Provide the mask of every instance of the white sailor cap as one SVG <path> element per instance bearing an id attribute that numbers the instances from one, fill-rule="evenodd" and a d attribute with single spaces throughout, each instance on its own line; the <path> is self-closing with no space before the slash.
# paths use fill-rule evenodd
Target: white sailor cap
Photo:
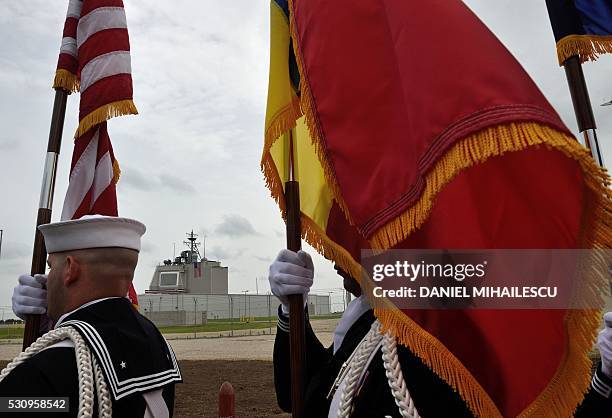
<path id="1" fill-rule="evenodd" d="M 145 225 L 134 219 L 96 215 L 86 215 L 78 219 L 40 225 L 38 228 L 44 237 L 47 253 L 53 253 L 84 249 L 109 247 L 124 248 L 140 251 L 141 243 L 141 237 L 146 231 Z"/>

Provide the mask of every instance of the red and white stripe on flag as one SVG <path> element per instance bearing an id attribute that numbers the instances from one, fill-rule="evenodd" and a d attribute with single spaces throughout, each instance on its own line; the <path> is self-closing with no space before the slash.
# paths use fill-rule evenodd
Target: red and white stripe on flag
<path id="1" fill-rule="evenodd" d="M 125 12 L 122 0 L 70 0 L 62 40 L 54 84 L 54 88 L 62 88 L 68 91 L 80 91 L 79 124 L 76 134 L 68 188 L 61 216 L 62 220 L 76 219 L 88 214 L 118 216 L 116 186 L 120 172 L 119 167 L 114 155 L 107 129 L 107 120 L 113 117 L 129 114 L 138 114 L 132 99 L 133 94 L 131 72 L 130 47 Z M 129 296 L 133 304 L 137 305 L 136 293 L 131 286 Z"/>
<path id="2" fill-rule="evenodd" d="M 64 203 L 62 214 L 62 220 L 76 219 L 88 214 L 97 214 L 109 216 L 118 216 L 116 189 L 116 182 L 118 178 L 118 169 L 107 130 L 106 121 L 91 129 L 75 141 L 69 184 Z"/>

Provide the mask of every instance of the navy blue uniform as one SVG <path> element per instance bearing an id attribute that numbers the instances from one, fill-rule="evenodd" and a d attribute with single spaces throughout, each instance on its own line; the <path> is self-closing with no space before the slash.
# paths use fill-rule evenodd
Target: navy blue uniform
<path id="1" fill-rule="evenodd" d="M 62 319 L 58 326 L 71 326 L 79 332 L 100 364 L 113 400 L 113 417 L 143 417 L 146 406 L 142 393 L 160 389 L 171 416 L 173 411 L 175 383 L 182 381 L 180 371 L 173 352 L 154 324 L 137 312 L 126 298 L 112 298 L 97 302 L 79 309 Z M 69 414 L 43 414 L 47 416 L 77 416 L 78 406 L 78 380 L 75 349 L 71 347 L 54 347 L 42 351 L 15 368 L 0 384 L 0 396 L 41 397 L 69 397 L 70 409 Z M 32 413 L 32 417 L 41 417 L 41 413 Z M 97 416 L 97 404 L 94 408 L 94 416 Z M 29 415 L 20 413 L 21 418 Z"/>

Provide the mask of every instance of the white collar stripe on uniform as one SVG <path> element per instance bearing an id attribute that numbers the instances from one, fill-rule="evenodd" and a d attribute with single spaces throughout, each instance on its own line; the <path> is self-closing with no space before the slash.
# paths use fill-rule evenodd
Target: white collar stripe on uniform
<path id="1" fill-rule="evenodd" d="M 101 338 L 97 335 L 97 331 L 88 323 L 81 321 L 68 321 L 62 324 L 62 326 L 67 325 L 75 326 L 89 337 L 87 340 L 91 343 L 101 362 L 111 381 L 111 387 L 118 400 L 130 393 L 122 393 L 134 387 L 143 385 L 163 379 L 167 378 L 180 377 L 180 372 L 177 368 L 158 373 L 140 377 L 128 379 L 124 381 L 119 382 L 109 354 Z M 176 363 L 174 360 L 173 364 L 176 368 Z"/>
<path id="2" fill-rule="evenodd" d="M 171 349 L 169 350 L 173 366 L 173 368 L 166 371 L 144 376 L 119 381 L 109 353 L 102 339 L 94 328 L 85 321 L 71 320 L 62 323 L 61 326 L 72 326 L 79 330 L 91 345 L 105 371 L 115 398 L 117 400 L 135 392 L 165 385 L 173 381 L 180 380 L 181 376 L 174 353 Z"/>
<path id="3" fill-rule="evenodd" d="M 112 361 L 109 354 L 103 341 L 95 329 L 95 328 L 86 322 L 82 321 L 75 320 L 71 320 L 64 323 L 61 325 L 71 325 L 82 326 L 86 328 L 82 330 L 90 336 L 91 340 L 89 340 L 92 344 L 99 343 L 106 357 L 105 361 L 112 366 Z M 110 367 L 113 372 L 113 379 L 117 381 L 119 386 L 135 381 L 143 379 L 150 376 L 152 377 L 176 371 L 171 369 L 166 371 L 142 377 L 127 379 L 121 382 L 118 382 L 118 379 L 114 371 L 114 367 Z M 174 367 L 177 365 L 176 361 L 174 357 L 174 353 L 171 351 L 173 363 Z"/>

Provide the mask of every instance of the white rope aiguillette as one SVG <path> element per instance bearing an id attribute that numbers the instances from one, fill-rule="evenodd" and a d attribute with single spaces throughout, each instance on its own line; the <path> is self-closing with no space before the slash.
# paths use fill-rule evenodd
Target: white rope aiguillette
<path id="1" fill-rule="evenodd" d="M 357 347 L 348 362 L 346 374 L 337 414 L 338 418 L 349 418 L 352 412 L 353 406 L 352 402 L 359 384 L 359 379 L 363 374 L 364 369 L 368 367 L 371 356 L 382 340 L 382 357 L 386 376 L 393 396 L 402 418 L 420 418 L 404 380 L 397 352 L 396 340 L 388 330 L 384 335 L 380 333 L 381 323 L 375 320 L 370 330 Z"/>
<path id="2" fill-rule="evenodd" d="M 78 418 L 89 418 L 93 417 L 94 397 L 94 383 L 98 402 L 98 416 L 102 418 L 112 418 L 112 402 L 106 381 L 96 358 L 91 353 L 87 345 L 79 333 L 71 327 L 62 327 L 50 331 L 37 339 L 32 345 L 22 352 L 0 372 L 0 382 L 15 368 L 42 350 L 62 340 L 69 339 L 74 343 L 79 383 L 79 393 Z"/>
<path id="3" fill-rule="evenodd" d="M 405 418 L 419 418 L 419 415 L 408 390 L 405 382 L 399 361 L 399 357 L 397 353 L 397 345 L 395 337 L 391 335 L 390 330 L 383 335 L 382 353 L 382 357 L 387 379 L 397 406 L 398 406 L 401 416 Z"/>

